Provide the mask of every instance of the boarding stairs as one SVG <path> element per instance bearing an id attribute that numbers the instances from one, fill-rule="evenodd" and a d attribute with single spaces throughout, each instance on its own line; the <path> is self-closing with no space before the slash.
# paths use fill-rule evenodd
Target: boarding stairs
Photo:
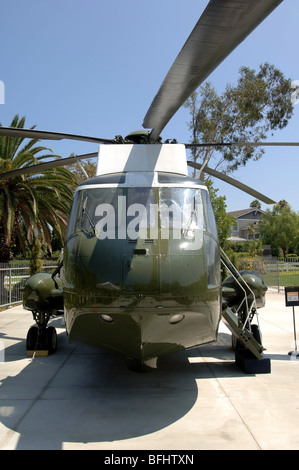
<path id="1" fill-rule="evenodd" d="M 221 249 L 221 262 L 234 278 L 236 284 L 244 294 L 238 305 L 228 306 L 226 302 L 223 302 L 222 319 L 224 323 L 233 335 L 232 340 L 233 344 L 238 346 L 234 348 L 235 352 L 236 362 L 242 367 L 245 372 L 254 373 L 262 372 L 260 373 L 270 372 L 270 360 L 265 358 L 263 354 L 264 348 L 262 343 L 258 320 L 257 308 L 255 295 L 253 291 L 242 276 L 233 265 L 224 252 Z M 255 315 L 258 324 L 251 324 Z"/>

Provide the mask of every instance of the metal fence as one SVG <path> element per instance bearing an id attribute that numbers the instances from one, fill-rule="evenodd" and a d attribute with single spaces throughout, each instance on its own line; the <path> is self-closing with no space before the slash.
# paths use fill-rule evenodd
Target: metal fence
<path id="1" fill-rule="evenodd" d="M 15 263 L 12 265 L 1 263 L 0 266 L 0 307 L 7 307 L 17 303 L 22 302 L 22 289 L 25 285 L 26 279 L 30 277 L 30 272 L 29 265 L 26 266 L 24 262 L 20 262 L 19 265 Z M 48 272 L 53 272 L 56 267 L 53 262 L 49 265 L 43 265 L 43 271 Z"/>
<path id="2" fill-rule="evenodd" d="M 263 262 L 263 273 L 261 273 L 264 283 L 268 286 L 273 286 L 277 287 L 278 291 L 283 290 L 287 286 L 299 286 L 299 258 L 290 258 L 292 259 L 280 260 L 269 260 L 265 259 Z"/>
<path id="3" fill-rule="evenodd" d="M 288 260 L 278 260 L 265 258 L 267 259 L 257 259 L 252 269 L 261 276 L 267 286 L 277 287 L 278 292 L 286 286 L 299 286 L 299 258 L 295 258 Z M 13 305 L 22 301 L 22 289 L 27 279 L 30 275 L 29 270 L 29 265 L 25 266 L 23 261 L 18 264 L 14 263 L 13 265 L 5 264 L 0 264 L 0 306 L 4 307 Z M 56 266 L 53 262 L 49 265 L 45 264 L 42 271 L 53 272 Z"/>

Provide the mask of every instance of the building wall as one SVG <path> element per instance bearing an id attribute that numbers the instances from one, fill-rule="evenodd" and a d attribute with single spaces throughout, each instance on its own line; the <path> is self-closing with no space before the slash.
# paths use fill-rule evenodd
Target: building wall
<path id="1" fill-rule="evenodd" d="M 231 212 L 229 214 L 235 217 L 235 224 L 231 226 L 231 237 L 235 238 L 246 239 L 244 240 L 252 239 L 251 229 L 251 225 L 255 226 L 254 227 L 254 233 L 253 235 L 255 239 L 258 239 L 260 235 L 259 232 L 259 221 L 263 212 L 258 209 L 247 209 L 247 210 Z"/>

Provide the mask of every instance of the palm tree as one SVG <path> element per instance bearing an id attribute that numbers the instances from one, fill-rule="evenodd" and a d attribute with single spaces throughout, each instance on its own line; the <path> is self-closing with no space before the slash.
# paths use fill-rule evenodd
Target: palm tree
<path id="1" fill-rule="evenodd" d="M 18 239 L 21 247 L 25 249 L 26 241 L 31 245 L 34 237 L 38 237 L 42 243 L 46 243 L 51 251 L 51 237 L 52 231 L 63 244 L 70 208 L 73 196 L 73 190 L 76 184 L 73 174 L 65 168 L 61 167 L 42 171 L 38 174 L 17 176 L 0 181 L 0 262 L 7 262 L 10 257 L 10 247 Z M 24 143 L 24 138 L 18 137 L 0 137 L 0 172 L 21 168 L 36 164 L 49 157 L 60 158 L 51 154 L 51 150 L 37 145 L 38 139 L 32 139 Z M 11 127 L 23 128 L 25 123 L 25 117 L 20 118 L 17 114 L 12 121 Z"/>
<path id="2" fill-rule="evenodd" d="M 250 208 L 254 208 L 261 209 L 261 204 L 259 200 L 256 199 L 252 201 L 250 205 Z"/>

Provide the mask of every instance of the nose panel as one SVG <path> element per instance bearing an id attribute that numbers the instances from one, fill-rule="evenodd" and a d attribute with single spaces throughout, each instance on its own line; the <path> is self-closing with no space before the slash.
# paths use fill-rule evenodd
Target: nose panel
<path id="1" fill-rule="evenodd" d="M 122 286 L 124 291 L 132 293 L 157 293 L 159 289 L 158 274 L 159 256 L 146 254 L 144 255 L 142 254 L 130 256 L 124 256 L 122 266 Z"/>

